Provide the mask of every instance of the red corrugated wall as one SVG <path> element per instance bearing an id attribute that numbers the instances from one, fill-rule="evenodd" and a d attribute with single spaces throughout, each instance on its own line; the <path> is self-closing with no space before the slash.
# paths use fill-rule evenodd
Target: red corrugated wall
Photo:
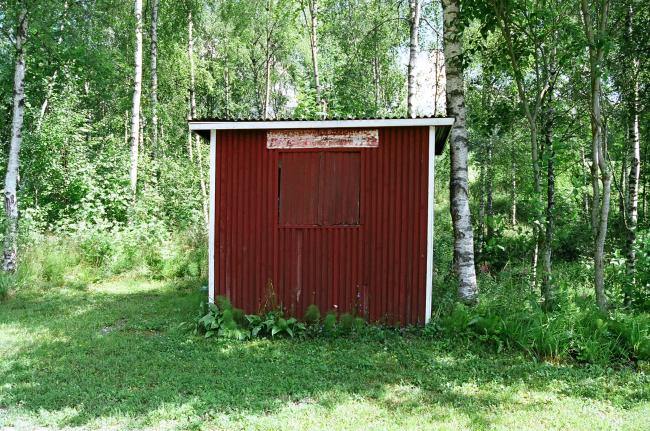
<path id="1" fill-rule="evenodd" d="M 216 148 L 215 267 L 215 294 L 228 296 L 234 305 L 256 313 L 272 297 L 292 315 L 301 316 L 309 304 L 316 303 L 323 314 L 330 309 L 362 315 L 372 321 L 385 321 L 389 323 L 422 323 L 424 319 L 425 294 L 428 151 L 428 127 L 379 128 L 379 148 L 354 149 L 360 156 L 359 226 L 280 226 L 278 162 L 284 150 L 267 150 L 265 130 L 218 131 Z M 346 175 L 337 176 L 330 181 L 346 181 Z"/>

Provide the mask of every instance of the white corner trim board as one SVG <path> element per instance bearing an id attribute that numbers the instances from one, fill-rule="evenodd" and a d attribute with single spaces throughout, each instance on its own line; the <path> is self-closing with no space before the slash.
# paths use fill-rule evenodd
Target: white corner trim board
<path id="1" fill-rule="evenodd" d="M 299 129 L 322 128 L 365 128 L 388 127 L 427 126 L 451 126 L 454 122 L 454 118 L 414 118 L 410 119 L 378 119 L 356 120 L 323 120 L 305 121 L 301 120 L 287 121 L 282 120 L 268 121 L 189 121 L 189 128 L 194 131 L 203 130 L 244 130 L 263 129 L 267 130 L 276 129 Z"/>
<path id="2" fill-rule="evenodd" d="M 427 249 L 426 272 L 426 290 L 425 313 L 424 320 L 427 324 L 431 318 L 432 304 L 433 272 L 434 223 L 435 192 L 435 127 L 430 125 L 428 140 L 428 177 L 427 200 Z"/>
<path id="3" fill-rule="evenodd" d="M 208 287 L 209 303 L 214 303 L 214 296 L 216 288 L 215 271 L 215 216 L 216 194 L 216 130 L 210 130 L 210 180 L 209 225 L 209 246 L 209 276 Z"/>

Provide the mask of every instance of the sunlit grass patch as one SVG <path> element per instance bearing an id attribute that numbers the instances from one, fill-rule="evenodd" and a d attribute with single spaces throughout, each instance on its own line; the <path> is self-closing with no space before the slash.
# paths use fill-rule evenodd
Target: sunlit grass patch
<path id="1" fill-rule="evenodd" d="M 433 340 L 417 337 L 392 337 L 382 341 L 360 338 L 339 338 L 296 340 L 204 340 L 179 329 L 179 324 L 193 316 L 202 296 L 198 283 L 180 287 L 167 281 L 134 280 L 124 276 L 91 285 L 84 291 L 69 288 L 20 290 L 0 307 L 0 428 L 32 429 L 37 427 L 95 429 L 232 429 L 289 430 L 318 429 L 408 430 L 605 429 L 642 429 L 650 408 L 650 378 L 642 370 L 534 363 L 524 353 L 494 353 L 464 338 Z"/>

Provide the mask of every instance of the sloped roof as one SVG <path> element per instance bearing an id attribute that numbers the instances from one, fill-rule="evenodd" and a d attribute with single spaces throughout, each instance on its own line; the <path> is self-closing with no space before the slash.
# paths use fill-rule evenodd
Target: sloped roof
<path id="1" fill-rule="evenodd" d="M 282 117 L 270 119 L 265 119 L 257 117 L 245 117 L 225 118 L 213 117 L 188 120 L 189 129 L 209 140 L 209 131 L 215 129 L 224 130 L 239 129 L 237 130 L 294 129 L 329 128 L 356 128 L 399 127 L 430 126 L 436 126 L 436 154 L 441 154 L 453 123 L 453 118 L 437 116 L 424 116 L 408 117 L 394 116 L 372 117 L 333 116 L 325 118 L 303 117 Z"/>

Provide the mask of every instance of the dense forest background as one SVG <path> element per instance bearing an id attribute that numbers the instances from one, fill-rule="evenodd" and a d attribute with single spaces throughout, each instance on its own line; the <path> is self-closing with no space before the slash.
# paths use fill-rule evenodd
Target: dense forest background
<path id="1" fill-rule="evenodd" d="M 51 285 L 84 285 L 106 275 L 133 271 L 156 277 L 206 277 L 205 224 L 208 166 L 208 146 L 188 133 L 187 118 L 370 117 L 444 114 L 443 13 L 439 1 L 369 0 L 286 0 L 144 1 L 140 23 L 131 0 L 0 1 L 0 173 L 4 177 L 10 150 L 14 80 L 21 15 L 25 11 L 28 21 L 25 44 L 25 98 L 18 189 L 19 225 L 18 273 L 1 277 L 5 291 L 41 280 Z M 461 34 L 469 143 L 469 196 L 473 219 L 475 260 L 482 300 L 496 297 L 495 289 L 513 300 L 512 289 L 549 307 L 562 307 L 580 297 L 593 298 L 593 255 L 602 221 L 601 196 L 594 197 L 594 180 L 605 191 L 611 181 L 611 203 L 603 238 L 606 305 L 612 309 L 650 309 L 650 238 L 648 209 L 650 116 L 648 110 L 650 4 L 641 0 L 576 2 L 525 0 L 470 1 L 462 2 Z M 453 237 L 449 212 L 449 161 L 447 155 L 440 160 L 441 174 L 437 175 L 436 286 L 438 297 L 453 300 L 455 293 L 452 260 Z M 593 162 L 593 75 L 601 78 L 602 163 Z M 142 37 L 141 106 L 134 113 L 134 58 L 138 37 Z M 589 34 L 584 14 L 594 12 L 596 33 Z M 600 20 L 606 7 L 610 16 Z"/>

